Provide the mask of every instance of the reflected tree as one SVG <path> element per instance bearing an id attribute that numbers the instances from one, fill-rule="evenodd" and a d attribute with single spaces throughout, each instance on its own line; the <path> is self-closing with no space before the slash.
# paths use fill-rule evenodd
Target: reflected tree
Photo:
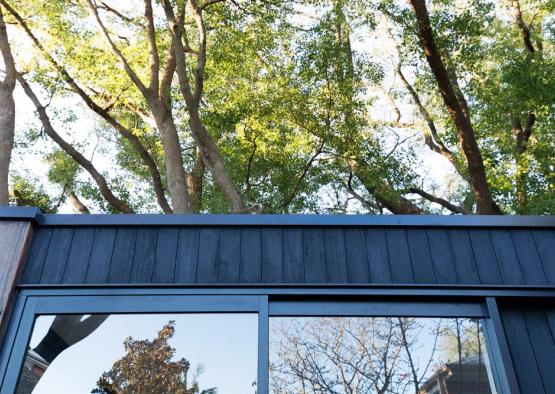
<path id="1" fill-rule="evenodd" d="M 125 355 L 114 363 L 110 370 L 103 373 L 97 382 L 97 386 L 91 393 L 105 394 L 151 393 L 194 394 L 215 394 L 217 389 L 211 389 L 200 391 L 196 376 L 200 373 L 200 369 L 193 376 L 192 382 L 187 382 L 190 370 L 190 362 L 183 358 L 173 362 L 175 350 L 168 342 L 175 334 L 175 321 L 170 321 L 158 332 L 158 336 L 152 340 L 137 340 L 129 337 L 124 341 Z"/>
<path id="2" fill-rule="evenodd" d="M 320 318 L 276 319 L 272 324 L 272 332 L 270 364 L 270 391 L 275 394 L 304 393 L 377 393 L 381 394 L 406 393 L 420 394 L 433 392 L 450 393 L 469 393 L 478 388 L 484 393 L 491 393 L 486 374 L 478 321 L 467 319 L 370 318 L 358 318 L 328 317 Z M 435 391 L 439 384 L 443 385 L 440 391 Z"/>

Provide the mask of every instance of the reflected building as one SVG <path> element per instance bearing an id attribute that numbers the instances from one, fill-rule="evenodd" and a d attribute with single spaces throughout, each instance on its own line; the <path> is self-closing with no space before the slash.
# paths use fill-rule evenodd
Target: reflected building
<path id="1" fill-rule="evenodd" d="M 475 356 L 462 359 L 460 363 L 458 361 L 447 363 L 438 368 L 435 372 L 420 389 L 421 394 L 490 394 L 492 393 L 488 379 L 488 372 L 486 366 L 482 357 Z"/>

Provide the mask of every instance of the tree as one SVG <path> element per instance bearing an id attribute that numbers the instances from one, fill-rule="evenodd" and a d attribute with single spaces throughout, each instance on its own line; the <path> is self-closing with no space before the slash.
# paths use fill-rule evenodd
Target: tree
<path id="1" fill-rule="evenodd" d="M 0 205 L 8 205 L 9 201 L 9 193 L 8 180 L 15 130 L 15 102 L 13 96 L 16 83 L 16 73 L 15 62 L 12 54 L 2 8 L 0 6 L 0 51 L 3 60 L 5 72 L 5 76 L 0 82 Z"/>
<path id="2" fill-rule="evenodd" d="M 152 340 L 136 340 L 130 337 L 123 342 L 126 353 L 123 357 L 115 362 L 110 370 L 102 374 L 97 383 L 97 387 L 91 392 L 107 394 L 144 393 L 162 393 L 189 394 L 199 393 L 198 383 L 194 380 L 190 386 L 187 380 L 190 364 L 185 358 L 172 362 L 176 350 L 170 346 L 168 342 L 173 336 L 175 331 L 175 322 L 171 321 L 158 332 L 158 336 Z"/>
<path id="3" fill-rule="evenodd" d="M 194 0 L 163 1 L 139 0 L 123 4 L 108 0 L 68 0 L 15 2 L 0 0 L 5 17 L 9 19 L 10 45 L 27 51 L 16 50 L 20 81 L 39 116 L 17 132 L 16 159 L 35 148 L 43 158 L 60 149 L 80 167 L 74 180 L 50 181 L 45 185 L 55 207 L 60 200 L 73 203 L 77 211 L 148 212 L 386 213 L 403 214 L 553 213 L 555 139 L 550 131 L 554 123 L 553 42 L 550 25 L 554 10 L 551 2 L 479 0 L 461 5 L 454 1 L 380 1 L 302 0 L 288 3 Z M 91 115 L 97 124 L 87 135 L 78 131 Z M 22 56 L 32 48 L 33 56 Z"/>

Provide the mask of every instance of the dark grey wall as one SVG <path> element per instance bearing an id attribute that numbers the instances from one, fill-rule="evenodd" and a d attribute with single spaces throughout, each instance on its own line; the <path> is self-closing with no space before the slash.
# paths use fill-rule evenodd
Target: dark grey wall
<path id="1" fill-rule="evenodd" d="M 538 394 L 544 393 L 548 394 L 555 393 L 555 306 L 542 305 L 543 301 L 538 301 L 534 304 L 507 306 L 501 309 L 501 314 L 511 354 L 520 388 L 523 393 Z"/>
<path id="2" fill-rule="evenodd" d="M 347 283 L 510 285 L 555 285 L 555 234 L 552 229 L 472 228 L 331 227 L 118 227 L 39 227 L 34 237 L 23 274 L 22 284 L 37 284 L 171 283 L 180 284 L 205 283 L 297 283 L 304 284 Z"/>

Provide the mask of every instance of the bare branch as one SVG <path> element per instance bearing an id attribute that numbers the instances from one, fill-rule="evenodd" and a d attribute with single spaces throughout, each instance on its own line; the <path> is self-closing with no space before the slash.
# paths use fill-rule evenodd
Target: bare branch
<path id="1" fill-rule="evenodd" d="M 420 189 L 416 188 L 410 188 L 407 193 L 417 194 L 429 201 L 436 203 L 440 205 L 454 213 L 461 214 L 468 214 L 468 212 L 462 207 L 453 204 L 443 198 L 437 197 Z"/>

